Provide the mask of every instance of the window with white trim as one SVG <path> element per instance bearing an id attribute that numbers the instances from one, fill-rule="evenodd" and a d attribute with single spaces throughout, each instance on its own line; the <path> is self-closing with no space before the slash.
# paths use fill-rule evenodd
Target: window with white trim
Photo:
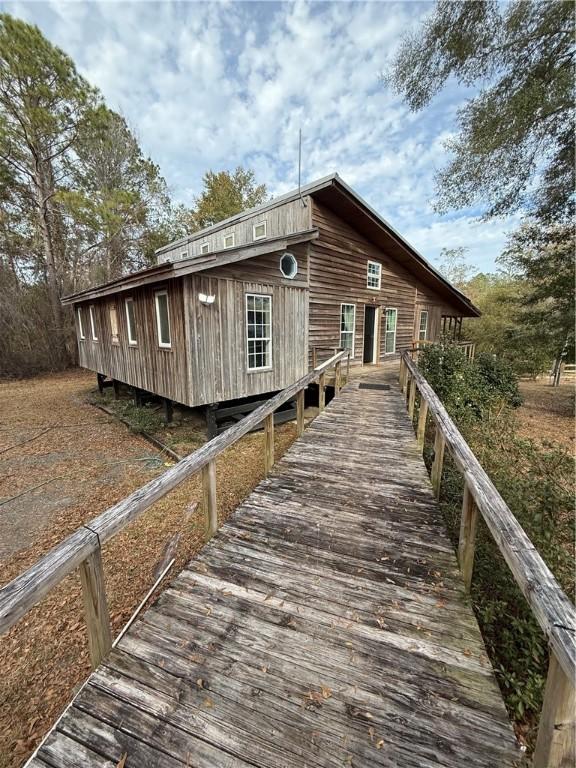
<path id="1" fill-rule="evenodd" d="M 258 240 L 266 238 L 267 234 L 267 222 L 263 221 L 253 225 L 253 240 Z"/>
<path id="2" fill-rule="evenodd" d="M 280 270 L 283 276 L 289 279 L 293 279 L 296 277 L 298 270 L 298 264 L 296 259 L 292 253 L 286 252 L 280 257 Z"/>
<path id="3" fill-rule="evenodd" d="M 223 240 L 223 247 L 226 248 L 231 248 L 235 246 L 235 233 L 231 233 L 231 234 L 226 235 Z"/>
<path id="4" fill-rule="evenodd" d="M 188 256 L 188 252 L 186 251 L 182 251 L 180 257 L 182 259 L 186 259 Z"/>
<path id="5" fill-rule="evenodd" d="M 382 265 L 378 262 L 368 261 L 367 266 L 367 286 L 369 289 L 378 290 L 381 288 L 381 273 Z"/>
<path id="6" fill-rule="evenodd" d="M 77 317 L 78 323 L 79 337 L 81 340 L 85 340 L 85 334 L 83 324 L 82 314 L 82 310 L 80 306 L 77 309 Z"/>
<path id="7" fill-rule="evenodd" d="M 356 304 L 341 304 L 340 321 L 340 347 L 350 350 L 350 356 L 354 357 L 354 342 L 355 328 Z"/>
<path id="8" fill-rule="evenodd" d="M 200 248 L 200 252 L 202 255 L 207 254 L 208 254 L 210 250 L 210 246 L 208 242 L 205 242 L 201 244 Z"/>
<path id="9" fill-rule="evenodd" d="M 170 322 L 168 298 L 168 294 L 166 290 L 155 292 L 155 302 L 157 329 L 158 343 L 161 348 L 171 348 L 171 341 Z"/>
<path id="10" fill-rule="evenodd" d="M 419 323 L 419 337 L 418 335 L 419 340 L 427 340 L 428 322 L 428 311 L 423 310 L 420 312 Z"/>
<path id="11" fill-rule="evenodd" d="M 387 308 L 385 312 L 385 354 L 390 354 L 395 353 L 396 349 L 397 308 Z"/>
<path id="12" fill-rule="evenodd" d="M 254 371 L 272 368 L 272 299 L 271 295 L 253 294 L 246 294 L 246 325 L 247 347 L 247 363 L 248 371 Z"/>
<path id="13" fill-rule="evenodd" d="M 125 298 L 125 307 L 127 327 L 128 342 L 130 346 L 136 346 L 137 344 L 136 326 L 135 315 L 135 308 L 134 301 L 131 297 Z"/>
<path id="14" fill-rule="evenodd" d="M 119 331 L 117 311 L 116 307 L 117 306 L 113 305 L 109 307 L 109 312 L 111 332 L 111 339 L 113 344 L 119 344 Z"/>
<path id="15" fill-rule="evenodd" d="M 91 337 L 93 341 L 98 341 L 98 338 L 96 330 L 95 309 L 94 305 L 89 305 L 89 313 L 91 332 Z"/>

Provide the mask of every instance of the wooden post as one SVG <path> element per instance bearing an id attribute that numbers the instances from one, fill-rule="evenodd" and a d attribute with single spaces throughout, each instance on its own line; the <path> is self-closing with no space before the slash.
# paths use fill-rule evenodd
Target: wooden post
<path id="1" fill-rule="evenodd" d="M 423 450 L 425 437 L 426 423 L 428 411 L 428 403 L 421 394 L 417 428 L 417 443 L 420 449 Z"/>
<path id="2" fill-rule="evenodd" d="M 297 417 L 297 433 L 299 437 L 303 434 L 305 425 L 304 417 L 305 399 L 305 390 L 303 389 L 298 392 L 297 397 L 296 407 Z"/>
<path id="3" fill-rule="evenodd" d="M 348 384 L 350 379 L 350 352 L 349 350 L 347 355 L 346 374 L 346 384 Z"/>
<path id="4" fill-rule="evenodd" d="M 432 486 L 434 490 L 435 496 L 438 500 L 440 492 L 442 473 L 445 445 L 445 440 L 440 428 L 437 424 L 436 429 L 434 447 L 434 457 L 430 477 Z"/>
<path id="5" fill-rule="evenodd" d="M 341 387 L 341 361 L 337 361 L 335 365 L 335 395 L 339 394 Z"/>
<path id="6" fill-rule="evenodd" d="M 317 365 L 317 352 L 316 347 L 313 347 L 312 352 L 312 368 L 315 369 Z"/>
<path id="7" fill-rule="evenodd" d="M 102 373 L 97 373 L 97 384 L 99 391 L 99 392 L 102 396 L 104 389 L 104 381 L 105 377 Z"/>
<path id="8" fill-rule="evenodd" d="M 120 388 L 120 383 L 118 380 L 114 379 L 112 383 L 113 385 L 114 399 L 115 401 L 119 400 Z"/>
<path id="9" fill-rule="evenodd" d="M 410 372 L 408 369 L 406 380 L 404 394 L 405 394 L 406 402 L 408 402 L 410 394 L 410 388 L 414 385 L 412 377 Z"/>
<path id="10" fill-rule="evenodd" d="M 533 768 L 567 768 L 575 764 L 574 760 L 576 753 L 576 700 L 574 682 L 570 680 L 561 667 L 554 653 L 551 650 L 548 674 L 533 761 Z"/>
<path id="11" fill-rule="evenodd" d="M 325 407 L 325 374 L 323 371 L 319 376 L 319 412 L 323 411 Z"/>
<path id="12" fill-rule="evenodd" d="M 218 403 L 216 403 L 207 405 L 205 410 L 207 430 L 207 436 L 208 440 L 210 440 L 217 436 L 218 433 L 216 416 L 216 412 L 218 408 Z"/>
<path id="13" fill-rule="evenodd" d="M 478 516 L 478 510 L 471 492 L 466 482 L 464 489 L 458 550 L 458 558 L 466 590 L 470 591 L 474 561 L 475 542 Z"/>
<path id="14" fill-rule="evenodd" d="M 272 468 L 274 463 L 274 414 L 272 413 L 264 418 L 264 433 L 265 441 L 264 439 L 265 457 L 265 474 L 268 475 Z"/>
<path id="15" fill-rule="evenodd" d="M 414 413 L 415 407 L 415 400 L 417 388 L 415 379 L 412 382 L 408 404 L 408 414 L 411 421 L 412 421 Z"/>
<path id="16" fill-rule="evenodd" d="M 100 548 L 98 548 L 81 563 L 79 568 L 82 587 L 83 602 L 88 633 L 89 648 L 92 666 L 95 670 L 107 655 L 112 646 L 112 638 L 109 614 L 106 597 L 103 568 Z"/>
<path id="17" fill-rule="evenodd" d="M 203 503 L 207 524 L 207 539 L 209 539 L 217 533 L 218 525 L 217 506 L 216 483 L 216 463 L 214 459 L 202 468 Z"/>
<path id="18" fill-rule="evenodd" d="M 172 423 L 173 415 L 173 405 L 172 401 L 168 398 L 162 398 L 163 402 L 164 418 L 164 423 L 168 424 Z"/>
<path id="19" fill-rule="evenodd" d="M 401 389 L 402 390 L 403 390 L 403 386 L 404 378 L 406 374 L 406 365 L 404 361 L 403 357 L 400 358 L 399 375 L 399 385 Z"/>

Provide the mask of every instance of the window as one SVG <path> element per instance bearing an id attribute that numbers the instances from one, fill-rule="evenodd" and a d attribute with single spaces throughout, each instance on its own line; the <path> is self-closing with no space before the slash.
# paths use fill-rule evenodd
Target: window
<path id="1" fill-rule="evenodd" d="M 354 357 L 354 343 L 355 321 L 356 306 L 353 304 L 341 304 L 340 327 L 340 347 L 350 350 L 351 357 Z"/>
<path id="2" fill-rule="evenodd" d="M 201 244 L 200 249 L 200 253 L 203 254 L 208 254 L 210 250 L 209 242 L 205 242 Z"/>
<path id="3" fill-rule="evenodd" d="M 110 306 L 109 311 L 111 331 L 111 335 L 112 343 L 119 344 L 119 340 L 118 319 L 116 306 Z"/>
<path id="4" fill-rule="evenodd" d="M 230 248 L 234 247 L 235 243 L 235 235 L 236 234 L 232 233 L 230 234 L 225 236 L 224 239 L 224 248 Z"/>
<path id="5" fill-rule="evenodd" d="M 367 287 L 374 290 L 379 290 L 381 286 L 381 264 L 377 262 L 372 261 L 368 261 L 367 268 Z"/>
<path id="6" fill-rule="evenodd" d="M 128 342 L 130 346 L 137 346 L 137 343 L 135 315 L 134 300 L 130 297 L 125 299 L 125 306 L 127 326 Z"/>
<path id="7" fill-rule="evenodd" d="M 98 337 L 96 331 L 95 313 L 95 309 L 94 305 L 89 305 L 89 314 L 91 330 L 91 336 L 93 341 L 98 341 Z"/>
<path id="8" fill-rule="evenodd" d="M 82 313 L 81 307 L 77 307 L 77 317 L 78 323 L 79 337 L 81 340 L 85 340 L 85 335 L 83 326 Z"/>
<path id="9" fill-rule="evenodd" d="M 272 341 L 271 337 L 272 327 L 272 297 L 268 295 L 246 294 L 246 322 L 247 344 L 247 362 L 249 371 L 268 369 L 272 367 Z"/>
<path id="10" fill-rule="evenodd" d="M 182 251 L 181 254 L 181 259 L 186 259 L 188 256 L 188 252 L 186 251 Z"/>
<path id="11" fill-rule="evenodd" d="M 419 340 L 427 340 L 428 315 L 428 311 L 420 311 L 419 328 L 419 337 L 418 335 Z"/>
<path id="12" fill-rule="evenodd" d="M 395 353 L 396 349 L 396 337 L 397 315 L 397 309 L 393 308 L 387 308 L 385 315 L 385 354 Z"/>
<path id="13" fill-rule="evenodd" d="M 155 295 L 156 317 L 157 325 L 158 343 L 161 348 L 171 348 L 170 321 L 169 315 L 168 296 L 167 291 L 157 291 Z"/>
<path id="14" fill-rule="evenodd" d="M 253 239 L 256 240 L 266 238 L 267 232 L 267 222 L 263 220 L 263 222 L 253 225 Z"/>
<path id="15" fill-rule="evenodd" d="M 296 275 L 298 270 L 298 266 L 297 261 L 293 254 L 287 252 L 282 255 L 280 262 L 280 270 L 283 276 L 289 279 L 293 279 Z"/>

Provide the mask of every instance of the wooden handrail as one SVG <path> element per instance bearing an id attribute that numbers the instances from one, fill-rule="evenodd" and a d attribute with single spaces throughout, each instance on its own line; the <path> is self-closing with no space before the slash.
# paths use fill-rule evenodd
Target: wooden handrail
<path id="1" fill-rule="evenodd" d="M 456 465 L 464 475 L 465 487 L 459 548 L 460 562 L 467 588 L 472 576 L 473 554 L 477 509 L 480 513 L 549 643 L 551 652 L 549 676 L 534 759 L 534 768 L 555 768 L 564 764 L 562 760 L 573 758 L 574 742 L 574 682 L 576 674 L 576 610 L 466 442 L 434 391 L 418 369 L 409 353 L 405 352 L 401 359 L 400 383 L 409 403 L 414 403 L 416 389 L 436 425 L 435 455 L 431 478 L 435 493 L 439 496 L 444 446 L 449 450 Z M 424 429 L 420 422 L 419 431 Z"/>
<path id="2" fill-rule="evenodd" d="M 348 356 L 348 349 L 334 355 L 246 416 L 239 422 L 143 486 L 78 529 L 43 556 L 33 565 L 0 590 L 0 635 L 6 632 L 70 573 L 101 549 L 102 545 L 145 511 L 157 501 L 184 481 L 205 468 L 204 496 L 208 501 L 209 533 L 214 534 L 216 524 L 214 464 L 216 457 L 273 414 L 275 410 L 318 379 L 321 385 L 320 404 L 324 405 L 324 376 L 327 369 L 334 367 L 339 370 L 342 360 Z M 270 454 L 270 435 L 267 439 L 266 470 L 270 468 L 273 458 Z M 92 633 L 89 627 L 92 651 L 100 633 L 96 627 Z M 94 650 L 93 662 L 98 655 Z"/>

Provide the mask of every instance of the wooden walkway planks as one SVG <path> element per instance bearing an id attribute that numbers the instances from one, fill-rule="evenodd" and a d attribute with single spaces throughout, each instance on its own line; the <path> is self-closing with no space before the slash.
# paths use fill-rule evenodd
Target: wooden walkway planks
<path id="1" fill-rule="evenodd" d="M 32 766 L 115 766 L 126 752 L 126 768 L 154 766 L 313 768 L 386 766 L 397 768 L 494 768 L 517 765 L 522 761 L 471 608 L 467 605 L 461 579 L 399 391 L 360 390 L 354 380 L 312 424 L 221 530 L 131 629 L 73 702 L 35 757 Z"/>

